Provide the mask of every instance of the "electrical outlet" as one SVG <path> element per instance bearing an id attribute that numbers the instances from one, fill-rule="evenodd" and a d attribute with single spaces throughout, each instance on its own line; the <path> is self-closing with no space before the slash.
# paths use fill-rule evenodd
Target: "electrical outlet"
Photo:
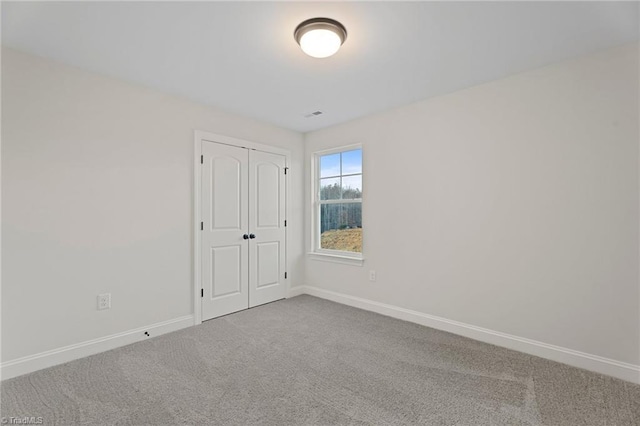
<path id="1" fill-rule="evenodd" d="M 374 270 L 370 270 L 369 273 L 369 281 L 375 282 L 376 280 L 376 271 Z"/>
<path id="2" fill-rule="evenodd" d="M 101 294 L 97 296 L 97 309 L 100 310 L 110 309 L 111 305 L 111 297 L 110 293 L 105 293 L 107 294 Z"/>

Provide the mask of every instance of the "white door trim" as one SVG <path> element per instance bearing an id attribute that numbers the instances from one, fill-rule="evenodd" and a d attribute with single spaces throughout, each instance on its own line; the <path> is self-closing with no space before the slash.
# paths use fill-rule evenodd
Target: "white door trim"
<path id="1" fill-rule="evenodd" d="M 192 248 L 193 252 L 193 301 L 194 325 L 202 324 L 202 315 L 201 292 L 202 285 L 201 268 L 201 236 L 200 224 L 202 220 L 201 215 L 201 158 L 202 152 L 201 145 L 202 141 L 206 141 L 225 144 L 238 147 L 278 154 L 285 156 L 285 167 L 290 167 L 291 161 L 291 152 L 285 149 L 204 131 L 194 130 L 193 189 L 193 209 L 192 216 L 193 244 Z M 286 200 L 285 213 L 287 221 L 291 216 L 290 212 L 291 204 L 289 179 L 285 179 L 285 194 Z M 288 259 L 288 249 L 290 242 L 289 225 L 285 231 L 285 269 L 290 271 Z M 290 290 L 289 277 L 286 282 L 286 295 Z"/>

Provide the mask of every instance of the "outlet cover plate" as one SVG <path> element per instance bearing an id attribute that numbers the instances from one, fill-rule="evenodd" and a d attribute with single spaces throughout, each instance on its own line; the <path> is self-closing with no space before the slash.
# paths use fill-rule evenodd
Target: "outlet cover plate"
<path id="1" fill-rule="evenodd" d="M 110 293 L 104 293 L 106 294 L 101 294 L 97 296 L 97 309 L 100 310 L 110 309 L 111 305 L 111 297 Z"/>

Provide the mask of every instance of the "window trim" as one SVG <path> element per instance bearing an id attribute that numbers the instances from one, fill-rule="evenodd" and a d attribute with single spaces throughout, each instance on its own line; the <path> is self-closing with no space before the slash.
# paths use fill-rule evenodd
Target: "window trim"
<path id="1" fill-rule="evenodd" d="M 327 261 L 353 265 L 362 266 L 364 259 L 364 243 L 362 253 L 351 252 L 338 250 L 324 249 L 320 248 L 319 244 L 320 234 L 320 208 L 321 204 L 342 204 L 352 202 L 358 202 L 363 204 L 364 192 L 364 184 L 363 187 L 363 197 L 358 199 L 338 200 L 322 200 L 323 202 L 319 199 L 320 161 L 321 156 L 329 155 L 358 149 L 362 149 L 362 144 L 352 144 L 313 152 L 311 156 L 311 245 L 311 249 L 307 254 L 314 260 Z M 345 175 L 343 176 L 356 175 L 360 175 L 364 176 L 364 169 L 362 173 Z M 341 177 L 344 175 L 332 176 L 335 177 Z"/>

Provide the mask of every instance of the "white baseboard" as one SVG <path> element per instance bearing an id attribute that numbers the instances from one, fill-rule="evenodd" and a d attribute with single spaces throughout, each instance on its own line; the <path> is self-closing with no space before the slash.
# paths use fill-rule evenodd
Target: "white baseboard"
<path id="1" fill-rule="evenodd" d="M 7 379 L 50 367 L 133 343 L 194 325 L 194 315 L 189 315 L 170 320 L 87 341 L 5 362 L 0 365 L 0 376 L 2 380 Z M 149 336 L 145 336 L 145 332 L 149 332 Z"/>
<path id="2" fill-rule="evenodd" d="M 296 286 L 290 288 L 287 297 L 288 298 L 294 297 L 302 294 L 306 294 L 305 291 L 306 286 Z"/>
<path id="3" fill-rule="evenodd" d="M 430 327 L 521 352 L 610 376 L 634 383 L 640 384 L 640 366 L 614 360 L 558 346 L 487 329 L 395 306 L 334 292 L 311 286 L 299 286 L 291 289 L 290 297 L 301 294 L 307 294 L 395 318 Z"/>

